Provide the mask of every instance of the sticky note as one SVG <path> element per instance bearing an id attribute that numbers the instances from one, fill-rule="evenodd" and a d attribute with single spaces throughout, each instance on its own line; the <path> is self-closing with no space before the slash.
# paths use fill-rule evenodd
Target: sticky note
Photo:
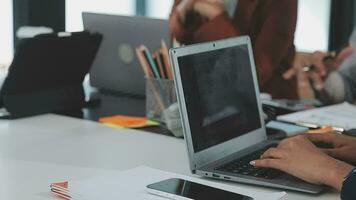
<path id="1" fill-rule="evenodd" d="M 115 116 L 100 118 L 99 121 L 101 123 L 106 124 L 112 127 L 119 128 L 141 128 L 151 126 L 158 126 L 161 124 L 143 117 L 136 117 L 120 115 L 117 115 Z"/>

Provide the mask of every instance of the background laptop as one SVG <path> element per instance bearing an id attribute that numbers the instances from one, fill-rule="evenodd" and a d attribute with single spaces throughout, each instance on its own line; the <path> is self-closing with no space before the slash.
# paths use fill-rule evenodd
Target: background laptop
<path id="1" fill-rule="evenodd" d="M 176 88 L 183 126 L 188 149 L 192 173 L 209 177 L 245 183 L 300 191 L 310 193 L 318 193 L 324 188 L 307 183 L 279 171 L 270 169 L 257 169 L 250 165 L 250 161 L 258 159 L 263 152 L 269 148 L 278 144 L 273 141 L 267 141 L 267 137 L 263 118 L 255 67 L 251 44 L 249 37 L 239 37 L 213 42 L 189 46 L 171 50 L 170 52 L 175 74 Z"/>
<path id="2" fill-rule="evenodd" d="M 143 96 L 145 95 L 145 83 L 144 74 L 136 57 L 135 50 L 136 47 L 142 44 L 146 45 L 149 50 L 153 51 L 160 47 L 160 42 L 163 38 L 166 42 L 170 44 L 169 37 L 168 20 L 153 19 L 142 17 L 134 17 L 111 15 L 88 13 L 83 13 L 84 29 L 93 32 L 100 32 L 103 36 L 103 40 L 90 72 L 90 82 L 92 86 L 103 90 L 107 90 L 136 95 Z"/>

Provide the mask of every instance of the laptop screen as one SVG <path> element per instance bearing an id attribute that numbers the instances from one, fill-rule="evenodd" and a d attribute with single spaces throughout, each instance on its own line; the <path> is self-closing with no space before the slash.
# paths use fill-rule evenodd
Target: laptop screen
<path id="1" fill-rule="evenodd" d="M 252 76 L 251 64 L 247 45 L 242 45 L 196 54 L 179 57 L 178 60 L 187 110 L 194 149 L 195 153 L 199 152 L 211 147 L 225 142 L 255 130 L 261 128 L 260 114 L 256 97 L 253 75 Z"/>

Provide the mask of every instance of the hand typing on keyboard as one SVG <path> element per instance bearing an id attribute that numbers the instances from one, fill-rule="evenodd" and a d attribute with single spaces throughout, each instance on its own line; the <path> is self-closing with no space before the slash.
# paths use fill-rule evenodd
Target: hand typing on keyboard
<path id="1" fill-rule="evenodd" d="M 273 179 L 283 174 L 284 173 L 278 170 L 262 168 L 256 168 L 249 163 L 254 160 L 259 159 L 264 152 L 269 148 L 273 146 L 270 146 L 265 148 L 247 155 L 243 157 L 228 163 L 222 166 L 217 168 L 216 170 L 224 172 L 227 172 L 235 174 L 239 174 L 247 176 L 252 176 L 260 178 L 269 179 Z"/>
<path id="2" fill-rule="evenodd" d="M 284 140 L 275 148 L 270 148 L 258 159 L 249 163 L 257 168 L 271 168 L 281 170 L 299 178 L 314 184 L 327 185 L 331 186 L 340 191 L 342 185 L 343 179 L 353 168 L 352 166 L 341 161 L 335 159 L 326 154 L 320 149 L 315 146 L 307 137 L 306 135 L 301 135 Z"/>

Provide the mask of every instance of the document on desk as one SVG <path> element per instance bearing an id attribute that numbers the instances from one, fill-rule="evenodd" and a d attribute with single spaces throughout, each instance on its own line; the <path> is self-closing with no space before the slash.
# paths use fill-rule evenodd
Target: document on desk
<path id="1" fill-rule="evenodd" d="M 343 128 L 346 130 L 355 129 L 356 127 L 356 106 L 352 105 L 348 103 L 343 103 L 335 105 L 304 111 L 298 112 L 290 114 L 279 116 L 278 115 L 277 120 L 282 121 L 294 123 L 308 123 L 315 124 L 321 126 L 325 126 L 329 125 L 331 126 Z"/>
<path id="2" fill-rule="evenodd" d="M 55 191 L 60 192 L 65 199 L 72 200 L 93 200 L 98 199 L 115 200 L 119 199 L 142 200 L 165 200 L 165 198 L 149 194 L 146 190 L 146 186 L 153 183 L 172 178 L 179 178 L 207 185 L 221 189 L 242 194 L 253 197 L 256 200 L 282 200 L 287 199 L 287 194 L 284 192 L 264 192 L 257 188 L 249 189 L 244 189 L 233 184 L 222 184 L 221 182 L 209 181 L 197 178 L 185 176 L 154 169 L 147 167 L 139 167 L 134 169 L 130 170 L 110 176 L 97 177 L 82 181 L 70 181 L 72 182 L 56 185 L 67 187 L 62 189 L 57 187 Z"/>

